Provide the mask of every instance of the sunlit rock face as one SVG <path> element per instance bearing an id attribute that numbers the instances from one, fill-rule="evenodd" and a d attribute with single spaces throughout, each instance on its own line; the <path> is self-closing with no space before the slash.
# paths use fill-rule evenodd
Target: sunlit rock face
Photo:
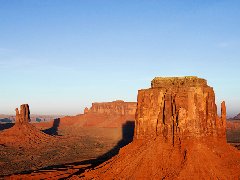
<path id="1" fill-rule="evenodd" d="M 92 107 L 88 110 L 85 109 L 84 113 L 90 113 L 107 114 L 125 115 L 135 115 L 137 103 L 135 102 L 125 102 L 121 100 L 115 100 L 117 101 L 109 102 L 104 102 L 96 103 L 92 103 Z"/>
<path id="2" fill-rule="evenodd" d="M 139 90 L 138 95 L 134 137 L 133 142 L 121 149 L 118 155 L 97 167 L 93 170 L 85 172 L 83 176 L 86 179 L 171 179 L 239 179 L 240 175 L 240 155 L 238 151 L 226 143 L 225 127 L 226 125 L 226 112 L 225 101 L 221 105 L 221 116 L 217 117 L 217 110 L 215 102 L 215 95 L 212 87 L 208 86 L 206 80 L 195 77 L 173 77 L 169 78 L 155 78 L 153 79 L 151 88 L 147 89 Z"/>
<path id="3" fill-rule="evenodd" d="M 215 94 L 213 88 L 207 85 L 207 80 L 193 76 L 188 77 L 157 77 L 152 80 L 151 84 L 151 88 L 139 90 L 138 95 L 138 101 L 136 114 L 135 131 L 135 139 L 153 138 L 159 136 L 173 143 L 188 137 L 204 137 L 225 138 L 226 120 L 226 110 L 225 101 L 221 105 L 221 117 L 218 117 L 217 112 L 217 107 L 215 103 Z"/>
<path id="4" fill-rule="evenodd" d="M 25 123 L 29 123 L 30 119 L 30 114 L 29 105 L 27 104 L 22 104 L 20 107 L 20 113 L 17 107 L 15 110 L 16 112 L 16 124 L 20 124 L 18 123 L 22 124 Z"/>

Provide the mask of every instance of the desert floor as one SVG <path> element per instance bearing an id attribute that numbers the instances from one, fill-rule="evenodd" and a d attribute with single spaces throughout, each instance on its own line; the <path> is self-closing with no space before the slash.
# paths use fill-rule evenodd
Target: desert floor
<path id="1" fill-rule="evenodd" d="M 83 127 L 79 125 L 61 125 L 61 122 L 53 123 L 55 122 L 49 122 L 47 123 L 33 123 L 34 126 L 41 131 L 46 133 L 53 137 L 55 140 L 49 143 L 39 144 L 30 148 L 26 148 L 23 141 L 23 146 L 17 147 L 19 148 L 6 146 L 0 144 L 0 172 L 1 178 L 12 178 L 21 176 L 22 179 L 26 174 L 26 178 L 56 178 L 54 179 L 69 178 L 82 173 L 87 169 L 93 168 L 117 154 L 119 152 L 120 148 L 131 142 L 133 137 L 134 123 L 129 121 L 125 126 L 118 128 Z M 240 129 L 236 128 L 227 130 L 227 138 L 229 143 L 234 146 L 240 149 Z M 2 124 L 0 128 L 0 132 L 11 128 L 12 124 Z"/>

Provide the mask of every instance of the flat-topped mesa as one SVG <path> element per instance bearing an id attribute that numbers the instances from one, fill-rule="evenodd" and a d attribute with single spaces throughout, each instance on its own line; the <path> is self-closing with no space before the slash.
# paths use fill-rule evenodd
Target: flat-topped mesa
<path id="1" fill-rule="evenodd" d="M 167 88 L 172 87 L 176 88 L 177 87 L 194 87 L 203 86 L 207 86 L 207 81 L 205 79 L 199 78 L 195 76 L 187 76 L 183 77 L 155 77 L 151 82 L 151 87 L 154 88 L 162 88 L 166 87 Z"/>
<path id="2" fill-rule="evenodd" d="M 137 104 L 136 102 L 125 102 L 121 100 L 115 100 L 117 101 L 110 102 L 92 103 L 92 107 L 87 111 L 84 111 L 85 114 L 88 113 L 108 114 L 125 115 L 135 115 Z"/>
<path id="3" fill-rule="evenodd" d="M 16 124 L 17 124 L 21 123 L 19 124 L 29 123 L 30 119 L 30 114 L 29 105 L 27 104 L 22 104 L 20 107 L 20 113 L 17 107 L 16 110 Z"/>
<path id="4" fill-rule="evenodd" d="M 215 96 L 213 88 L 207 85 L 207 81 L 193 76 L 188 77 L 157 77 L 152 80 L 150 89 L 138 90 L 138 102 L 137 107 L 134 139 L 140 139 L 151 138 L 159 136 L 172 140 L 174 144 L 175 139 L 182 139 L 188 137 L 212 137 L 225 139 L 226 117 L 226 110 L 225 103 L 221 104 L 222 112 L 221 118 L 217 116 L 217 108 L 215 102 Z"/>

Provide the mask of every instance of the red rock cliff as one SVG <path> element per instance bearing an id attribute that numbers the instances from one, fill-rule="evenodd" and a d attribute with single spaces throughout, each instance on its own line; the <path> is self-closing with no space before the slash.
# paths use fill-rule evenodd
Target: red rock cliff
<path id="1" fill-rule="evenodd" d="M 135 124 L 135 133 L 133 142 L 129 144 L 120 150 L 119 154 L 108 161 L 100 165 L 91 171 L 87 171 L 81 176 L 87 179 L 172 179 L 239 179 L 240 175 L 240 155 L 238 151 L 226 143 L 225 131 L 226 111 L 225 103 L 221 103 L 222 115 L 218 118 L 213 88 L 208 86 L 206 80 L 195 77 L 185 77 L 175 78 L 155 78 L 152 82 L 152 88 L 138 91 L 138 100 Z"/>
<path id="2" fill-rule="evenodd" d="M 223 102 L 221 106 L 222 110 L 222 114 L 220 118 L 217 115 L 217 108 L 215 102 L 215 96 L 213 88 L 207 85 L 207 81 L 193 76 L 189 77 L 177 77 L 165 78 L 157 77 L 152 80 L 150 89 L 139 90 L 138 95 L 138 101 L 135 126 L 135 138 L 137 139 L 161 136 L 174 142 L 174 138 L 179 137 L 183 138 L 191 136 L 198 137 L 208 136 L 213 137 L 225 137 L 226 119 L 226 111 L 225 102 Z"/>
<path id="3" fill-rule="evenodd" d="M 90 113 L 107 114 L 125 115 L 135 115 L 137 103 L 135 102 L 125 102 L 121 100 L 116 100 L 118 101 L 108 102 L 96 103 L 92 103 L 92 107 L 89 110 L 85 109 L 84 113 Z"/>

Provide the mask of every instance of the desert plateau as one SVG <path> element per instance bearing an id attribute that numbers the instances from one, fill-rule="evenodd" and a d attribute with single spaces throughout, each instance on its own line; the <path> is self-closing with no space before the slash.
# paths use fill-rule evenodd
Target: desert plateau
<path id="1" fill-rule="evenodd" d="M 240 0 L 189 1 L 183 0 L 124 0 L 118 1 L 100 0 L 0 0 L 0 180 L 151 180 L 240 180 L 240 61 Z"/>

